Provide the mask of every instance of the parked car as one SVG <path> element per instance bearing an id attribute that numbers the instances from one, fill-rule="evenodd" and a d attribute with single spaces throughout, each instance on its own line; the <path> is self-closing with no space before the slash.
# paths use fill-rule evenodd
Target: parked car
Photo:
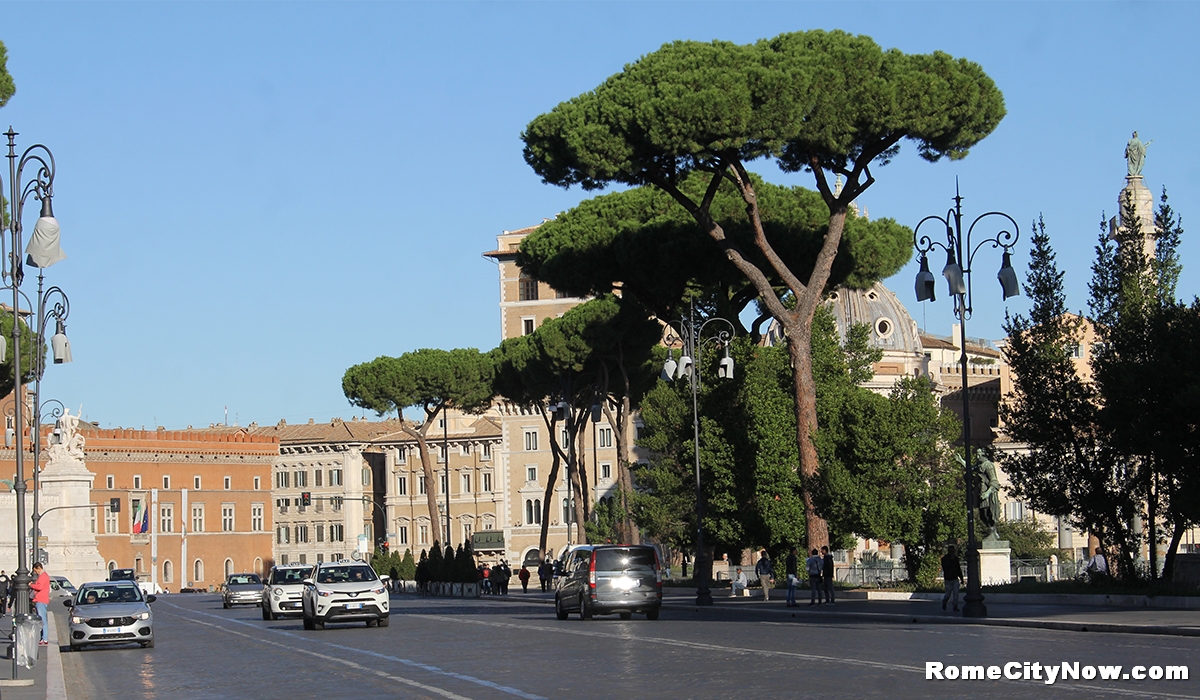
<path id="1" fill-rule="evenodd" d="M 662 584 L 661 565 L 655 548 L 647 545 L 584 545 L 572 549 L 563 563 L 563 571 L 555 593 L 555 609 L 558 619 L 565 620 L 571 612 L 578 612 L 581 619 L 587 620 L 596 614 L 619 614 L 622 619 L 629 619 L 633 613 L 644 613 L 649 621 L 658 619 L 662 601 Z"/>
<path id="2" fill-rule="evenodd" d="M 50 576 L 50 586 L 52 598 L 69 598 L 74 597 L 77 593 L 76 587 L 66 578 L 62 576 Z"/>
<path id="3" fill-rule="evenodd" d="M 261 579 L 257 574 L 251 573 L 230 574 L 221 588 L 224 608 L 228 609 L 236 605 L 260 605 L 264 587 Z"/>
<path id="4" fill-rule="evenodd" d="M 272 568 L 265 586 L 262 591 L 261 602 L 263 620 L 274 620 L 286 615 L 301 615 L 303 611 L 302 599 L 305 579 L 309 578 L 313 567 L 308 565 L 301 566 L 277 566 Z"/>
<path id="5" fill-rule="evenodd" d="M 108 577 L 108 581 L 112 581 L 127 580 L 136 582 L 137 577 L 134 569 L 110 569 Z"/>
<path id="6" fill-rule="evenodd" d="M 64 605 L 71 609 L 69 624 L 69 645 L 75 651 L 89 645 L 136 643 L 146 648 L 154 647 L 153 617 L 150 605 L 157 598 L 152 595 L 145 597 L 134 581 L 123 580 L 117 581 L 96 582 L 83 584 L 74 598 L 63 600 Z"/>
<path id="7" fill-rule="evenodd" d="M 369 564 L 361 562 L 343 561 L 318 563 L 313 567 L 309 578 L 305 579 L 302 600 L 303 627 L 307 630 L 322 628 L 327 622 L 364 621 L 367 627 L 376 626 L 384 627 L 389 625 L 389 594 L 386 586 Z"/>

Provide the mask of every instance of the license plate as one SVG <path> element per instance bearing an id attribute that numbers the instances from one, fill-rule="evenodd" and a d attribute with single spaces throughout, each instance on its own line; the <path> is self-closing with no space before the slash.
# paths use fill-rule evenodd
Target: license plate
<path id="1" fill-rule="evenodd" d="M 347 610 L 358 610 L 363 608 L 363 603 L 349 603 L 345 606 Z"/>
<path id="2" fill-rule="evenodd" d="M 121 628 L 103 628 L 102 634 L 116 634 L 121 632 Z"/>

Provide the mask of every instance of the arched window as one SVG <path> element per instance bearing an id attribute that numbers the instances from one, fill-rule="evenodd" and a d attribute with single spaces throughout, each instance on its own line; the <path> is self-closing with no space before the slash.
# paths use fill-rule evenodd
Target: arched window
<path id="1" fill-rule="evenodd" d="M 256 558 L 254 562 L 254 572 L 260 575 L 264 574 L 263 573 L 263 562 L 261 558 Z"/>
<path id="2" fill-rule="evenodd" d="M 170 583 L 173 579 L 173 566 L 171 560 L 165 560 L 162 565 L 162 579 L 164 583 Z"/>
<path id="3" fill-rule="evenodd" d="M 193 584 L 198 584 L 204 580 L 204 566 L 201 559 L 195 559 L 193 567 Z"/>
<path id="4" fill-rule="evenodd" d="M 232 559 L 227 558 L 224 563 L 224 571 L 225 577 L 228 577 L 234 573 L 234 567 Z"/>
<path id="5" fill-rule="evenodd" d="M 114 560 L 110 560 L 107 565 L 108 570 L 111 571 L 117 568 L 117 562 Z"/>

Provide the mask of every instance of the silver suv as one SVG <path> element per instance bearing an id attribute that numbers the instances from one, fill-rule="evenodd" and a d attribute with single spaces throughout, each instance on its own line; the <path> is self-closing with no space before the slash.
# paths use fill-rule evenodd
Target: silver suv
<path id="1" fill-rule="evenodd" d="M 661 568 L 656 548 L 646 545 L 587 545 L 574 548 L 566 557 L 555 594 L 555 609 L 558 620 L 565 620 L 571 612 L 578 612 L 581 619 L 586 620 L 597 614 L 619 614 L 622 619 L 629 619 L 633 613 L 644 613 L 649 621 L 658 619 L 662 601 L 662 583 Z"/>
<path id="2" fill-rule="evenodd" d="M 389 593 L 387 587 L 369 564 L 361 562 L 342 561 L 318 563 L 312 568 L 309 578 L 305 579 L 302 600 L 303 625 L 306 630 L 322 628 L 327 622 L 364 621 L 368 627 L 375 626 L 383 627 L 389 625 Z"/>
<path id="3" fill-rule="evenodd" d="M 309 577 L 313 567 L 306 565 L 301 566 L 277 566 L 272 568 L 265 587 L 262 592 L 261 606 L 263 620 L 274 620 L 285 615 L 302 615 L 302 595 L 304 587 L 303 581 Z"/>

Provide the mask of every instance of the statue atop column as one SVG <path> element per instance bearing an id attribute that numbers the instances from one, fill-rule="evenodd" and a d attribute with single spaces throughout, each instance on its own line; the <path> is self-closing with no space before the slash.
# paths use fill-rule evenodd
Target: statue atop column
<path id="1" fill-rule="evenodd" d="M 975 480 L 977 499 L 975 506 L 978 522 L 984 527 L 988 529 L 988 537 L 998 540 L 997 525 L 1000 520 L 1002 510 L 999 497 L 1000 491 L 1000 484 L 996 471 L 995 465 L 983 450 L 975 450 L 976 457 L 970 471 L 971 477 Z M 956 456 L 958 462 L 965 467 L 966 463 L 961 454 Z"/>
<path id="2" fill-rule="evenodd" d="M 1134 131 L 1131 138 L 1128 142 L 1125 151 L 1125 156 L 1127 160 L 1127 173 L 1129 177 L 1141 176 L 1147 148 L 1153 141 L 1147 142 L 1143 142 L 1138 138 L 1138 133 Z"/>
<path id="3" fill-rule="evenodd" d="M 55 462 L 62 460 L 76 460 L 82 463 L 85 459 L 85 436 L 78 430 L 79 418 L 70 414 L 67 408 L 57 422 L 59 441 L 49 445 L 47 449 L 48 461 Z"/>

